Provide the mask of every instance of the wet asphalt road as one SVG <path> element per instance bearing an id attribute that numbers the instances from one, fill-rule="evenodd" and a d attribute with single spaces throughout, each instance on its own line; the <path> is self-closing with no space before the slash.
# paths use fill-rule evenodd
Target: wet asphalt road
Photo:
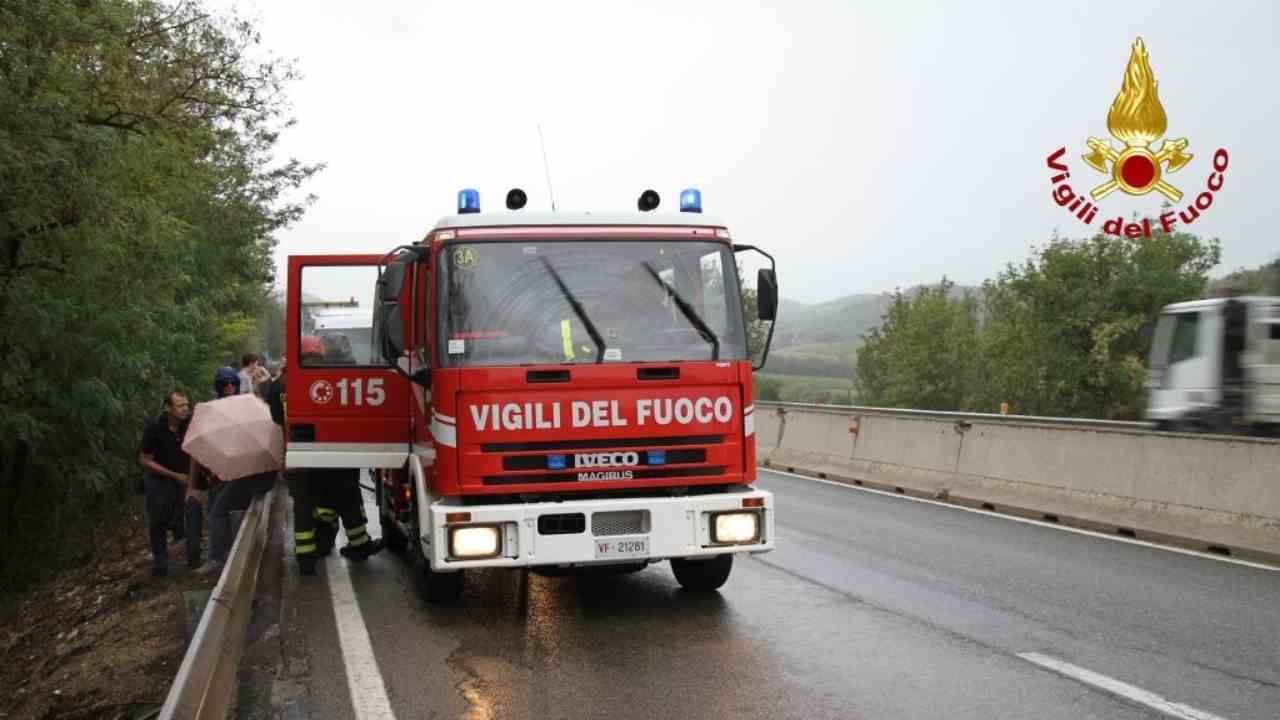
<path id="1" fill-rule="evenodd" d="M 351 582 L 392 711 L 397 718 L 1150 718 L 1163 716 L 1139 704 L 1043 669 L 1019 656 L 1033 651 L 1105 675 L 1222 718 L 1280 718 L 1280 573 L 763 472 L 759 484 L 776 493 L 778 550 L 762 556 L 738 556 L 730 581 L 715 595 L 682 593 L 664 562 L 637 574 L 591 582 L 508 571 L 472 572 L 461 606 L 429 606 L 416 596 L 411 563 L 386 552 L 350 569 Z M 276 591 L 290 621 L 280 623 L 290 684 L 250 699 L 242 715 L 300 718 L 355 717 L 326 573 L 305 579 L 286 561 Z"/>

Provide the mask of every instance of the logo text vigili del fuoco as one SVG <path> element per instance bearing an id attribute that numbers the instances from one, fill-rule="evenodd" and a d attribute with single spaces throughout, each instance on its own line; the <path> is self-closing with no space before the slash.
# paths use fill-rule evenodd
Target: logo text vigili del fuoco
<path id="1" fill-rule="evenodd" d="M 1051 178 L 1053 200 L 1088 226 L 1092 225 L 1100 210 L 1098 203 L 1117 190 L 1132 196 L 1144 196 L 1154 191 L 1165 197 L 1174 207 L 1161 211 L 1155 223 L 1165 232 L 1172 232 L 1177 224 L 1190 225 L 1213 205 L 1215 193 L 1222 189 L 1229 158 L 1226 148 L 1219 148 L 1212 155 L 1212 170 L 1207 175 L 1202 190 L 1182 204 L 1184 193 L 1169 177 L 1181 170 L 1193 159 L 1187 138 L 1163 138 L 1167 129 L 1167 118 L 1157 92 L 1157 84 L 1148 60 L 1148 54 L 1142 39 L 1138 38 L 1133 45 L 1121 88 L 1107 115 L 1107 130 L 1122 146 L 1117 148 L 1109 138 L 1090 137 L 1086 144 L 1089 152 L 1081 157 L 1087 166 L 1107 177 L 1085 194 L 1077 192 L 1069 182 L 1072 178 L 1068 165 L 1063 161 L 1067 153 L 1065 145 L 1048 156 L 1047 165 L 1055 174 Z M 1152 219 L 1125 223 L 1124 214 L 1113 216 L 1103 212 L 1102 232 L 1133 239 L 1152 236 Z M 1159 149 L 1152 148 L 1159 141 Z"/>

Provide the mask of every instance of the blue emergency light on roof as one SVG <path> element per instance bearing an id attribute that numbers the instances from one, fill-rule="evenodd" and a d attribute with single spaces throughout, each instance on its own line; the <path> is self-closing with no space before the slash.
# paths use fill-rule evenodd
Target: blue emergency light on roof
<path id="1" fill-rule="evenodd" d="M 463 189 L 458 194 L 458 214 L 480 213 L 480 200 L 479 191 L 472 189 Z"/>
<path id="2" fill-rule="evenodd" d="M 689 212 L 702 213 L 702 202 L 700 190 L 694 189 L 684 189 L 680 195 L 680 210 L 683 212 Z"/>

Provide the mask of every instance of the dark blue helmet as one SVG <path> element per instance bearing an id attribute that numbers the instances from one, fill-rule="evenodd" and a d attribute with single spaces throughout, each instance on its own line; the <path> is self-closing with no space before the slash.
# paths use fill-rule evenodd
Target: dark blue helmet
<path id="1" fill-rule="evenodd" d="M 238 394 L 240 383 L 240 378 L 237 372 L 231 367 L 227 366 L 219 367 L 215 372 L 214 385 L 215 397 L 220 395 L 219 388 L 227 383 L 234 385 Z"/>

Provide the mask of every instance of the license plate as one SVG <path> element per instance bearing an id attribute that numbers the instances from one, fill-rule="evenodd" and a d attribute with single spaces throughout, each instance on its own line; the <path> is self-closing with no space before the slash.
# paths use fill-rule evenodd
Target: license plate
<path id="1" fill-rule="evenodd" d="M 596 559 L 620 559 L 648 557 L 649 553 L 648 537 L 618 537 L 617 538 L 599 539 L 594 540 Z"/>

